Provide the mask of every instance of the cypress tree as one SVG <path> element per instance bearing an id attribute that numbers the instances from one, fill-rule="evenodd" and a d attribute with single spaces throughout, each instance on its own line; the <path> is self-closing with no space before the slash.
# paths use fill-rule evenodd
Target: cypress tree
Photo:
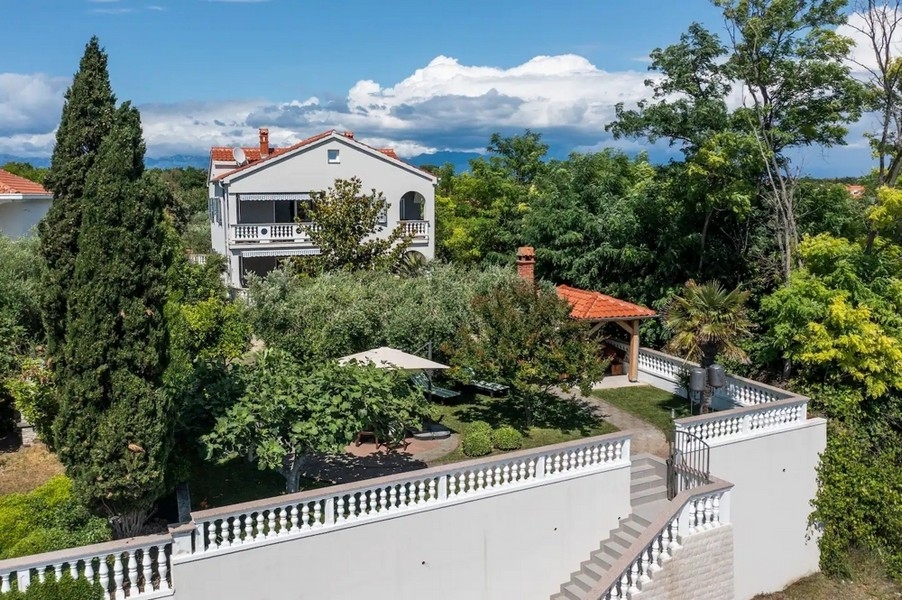
<path id="1" fill-rule="evenodd" d="M 113 128 L 102 143 L 81 197 L 82 222 L 69 297 L 69 312 L 60 378 L 60 411 L 54 426 L 59 455 L 83 500 L 111 516 L 118 537 L 138 535 L 155 500 L 165 491 L 165 474 L 173 436 L 172 401 L 163 391 L 163 375 L 168 363 L 168 331 L 164 311 L 167 298 L 164 208 L 169 196 L 155 178 L 144 176 L 144 147 L 139 112 L 127 102 L 116 111 Z"/>
<path id="2" fill-rule="evenodd" d="M 100 46 L 98 38 L 94 36 L 87 45 L 71 87 L 67 90 L 49 171 L 44 185 L 54 193 L 54 200 L 48 213 L 40 225 L 41 253 L 48 267 L 42 300 L 43 319 L 47 336 L 48 352 L 51 357 L 58 359 L 65 332 L 68 290 L 74 273 L 77 244 L 82 215 L 80 202 L 88 173 L 93 164 L 102 142 L 111 129 L 116 101 L 110 85 L 106 54 Z"/>

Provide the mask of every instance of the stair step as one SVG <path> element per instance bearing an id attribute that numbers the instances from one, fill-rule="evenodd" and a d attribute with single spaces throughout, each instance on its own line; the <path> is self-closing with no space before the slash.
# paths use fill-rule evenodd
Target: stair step
<path id="1" fill-rule="evenodd" d="M 601 551 L 602 555 L 606 554 L 617 559 L 623 556 L 624 553 L 628 552 L 631 545 L 629 544 L 623 544 L 615 539 L 612 538 L 605 543 Z"/>
<path id="2" fill-rule="evenodd" d="M 568 600 L 583 600 L 584 596 L 584 591 L 573 582 L 569 582 L 561 587 L 561 597 Z"/>
<path id="3" fill-rule="evenodd" d="M 643 491 L 666 485 L 665 479 L 653 474 L 636 478 L 631 481 L 631 488 L 630 486 L 631 495 Z"/>
<path id="4" fill-rule="evenodd" d="M 649 522 L 653 520 L 666 508 L 669 503 L 666 497 L 666 490 L 665 493 L 658 499 L 639 505 L 634 505 L 633 511 L 634 510 L 638 516 L 648 520 Z"/>
<path id="5" fill-rule="evenodd" d="M 657 501 L 666 498 L 667 493 L 666 488 L 663 484 L 654 488 L 644 490 L 631 495 L 631 503 L 634 508 L 641 505 Z"/>
<path id="6" fill-rule="evenodd" d="M 581 570 L 585 572 L 589 572 L 597 576 L 599 579 L 608 573 L 613 563 L 606 560 L 600 557 L 592 557 L 589 561 L 584 561 L 581 565 Z"/>
<path id="7" fill-rule="evenodd" d="M 596 584 L 597 584 L 600 578 L 593 577 L 587 572 L 579 572 L 573 577 L 571 581 L 584 591 L 589 591 Z"/>

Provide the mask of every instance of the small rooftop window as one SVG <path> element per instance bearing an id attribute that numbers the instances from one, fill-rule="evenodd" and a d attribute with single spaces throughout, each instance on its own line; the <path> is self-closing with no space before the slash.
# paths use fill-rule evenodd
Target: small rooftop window
<path id="1" fill-rule="evenodd" d="M 327 149 L 328 161 L 329 164 L 336 164 L 340 163 L 340 154 L 338 149 Z"/>

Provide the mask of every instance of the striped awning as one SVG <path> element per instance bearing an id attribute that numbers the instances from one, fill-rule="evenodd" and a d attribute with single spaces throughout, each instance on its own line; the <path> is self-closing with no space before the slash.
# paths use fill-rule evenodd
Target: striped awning
<path id="1" fill-rule="evenodd" d="M 242 193 L 237 194 L 239 201 L 301 201 L 310 200 L 311 198 L 310 193 Z"/>
<path id="2" fill-rule="evenodd" d="M 239 256 L 246 257 L 267 257 L 290 256 L 304 256 L 319 255 L 321 251 L 317 248 L 286 248 L 288 249 L 242 250 Z"/>

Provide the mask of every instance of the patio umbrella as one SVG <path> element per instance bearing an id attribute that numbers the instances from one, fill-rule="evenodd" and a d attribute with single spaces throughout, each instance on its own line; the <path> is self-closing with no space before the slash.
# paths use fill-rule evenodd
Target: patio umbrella
<path id="1" fill-rule="evenodd" d="M 416 355 L 407 353 L 397 349 L 386 347 L 381 347 L 339 358 L 339 364 L 345 364 L 351 361 L 374 364 L 378 368 L 392 368 L 406 370 L 423 370 L 446 369 L 451 367 Z"/>

